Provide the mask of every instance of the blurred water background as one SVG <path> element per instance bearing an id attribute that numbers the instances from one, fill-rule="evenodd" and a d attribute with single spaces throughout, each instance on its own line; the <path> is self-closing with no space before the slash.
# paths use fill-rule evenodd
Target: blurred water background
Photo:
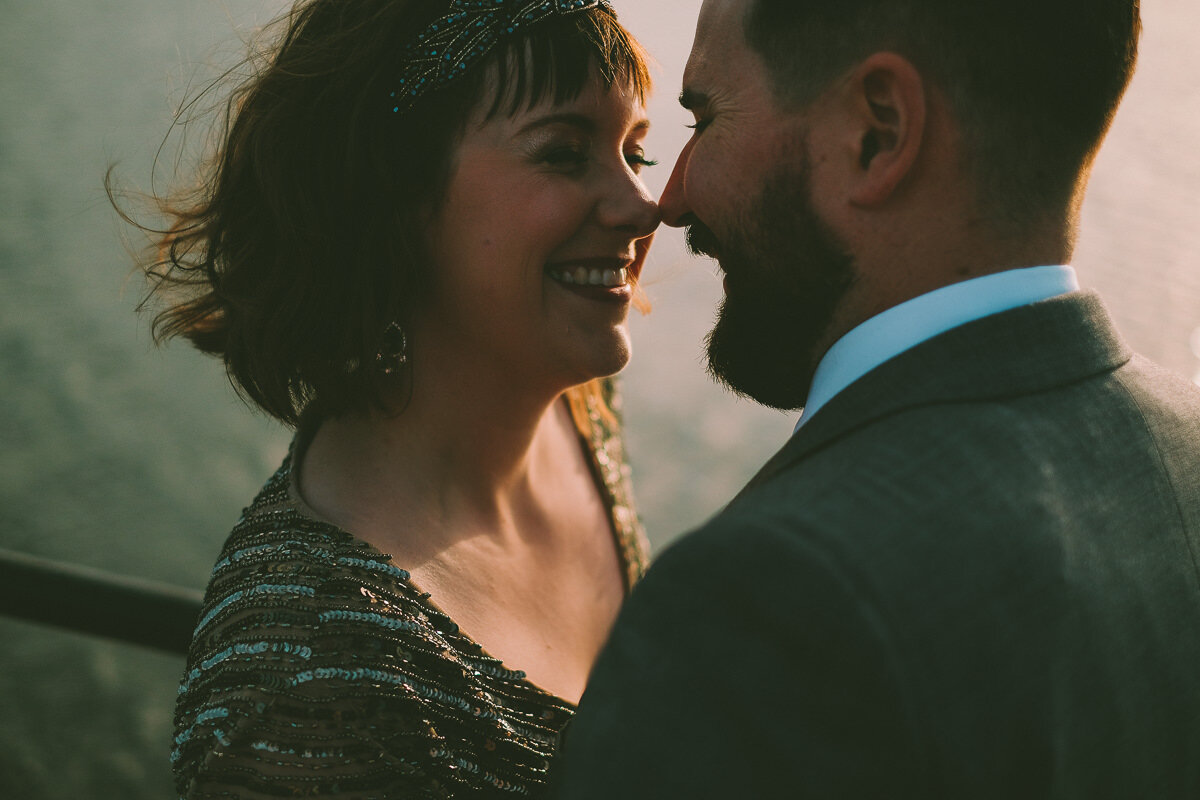
<path id="1" fill-rule="evenodd" d="M 110 0 L 100 4 L 59 0 L 0 0 L 0 453 L 0 547 L 198 588 L 239 510 L 280 461 L 289 435 L 236 400 L 218 365 L 179 345 L 156 351 L 133 308 L 143 288 L 130 271 L 119 224 L 100 186 L 106 165 L 119 161 L 119 176 L 133 188 L 150 189 L 150 166 L 179 100 L 242 54 L 240 37 L 284 8 L 282 0 Z M 1193 0 L 1147 0 L 1142 64 L 1095 172 L 1076 261 L 1084 283 L 1103 292 L 1129 339 L 1149 357 L 1191 378 L 1200 366 L 1200 162 L 1199 5 Z M 171 794 L 167 762 L 171 710 L 182 659 L 0 619 L 0 798 L 163 798 Z M 721 292 L 711 265 L 685 256 L 678 231 L 660 232 L 646 275 L 655 312 L 634 322 L 637 352 L 625 380 L 629 440 L 644 520 L 657 547 L 716 511 L 788 435 L 794 419 L 727 396 L 704 377 L 700 343 Z M 664 163 L 647 177 L 653 191 L 662 189 L 691 121 L 674 103 L 700 0 L 617 0 L 618 11 L 660 61 L 649 150 Z"/>

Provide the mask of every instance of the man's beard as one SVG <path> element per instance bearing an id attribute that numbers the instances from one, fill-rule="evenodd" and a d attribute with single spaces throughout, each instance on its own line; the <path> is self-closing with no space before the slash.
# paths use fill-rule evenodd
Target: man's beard
<path id="1" fill-rule="evenodd" d="M 817 216 L 812 201 L 808 159 L 803 157 L 799 168 L 768 179 L 749 211 L 720 239 L 699 221 L 689 227 L 687 239 L 691 252 L 716 256 L 726 276 L 726 296 L 719 310 L 716 325 L 707 338 L 708 366 L 713 377 L 737 393 L 779 410 L 802 408 L 808 397 L 818 357 L 817 348 L 823 342 L 838 306 L 854 281 L 853 259 L 848 250 Z"/>

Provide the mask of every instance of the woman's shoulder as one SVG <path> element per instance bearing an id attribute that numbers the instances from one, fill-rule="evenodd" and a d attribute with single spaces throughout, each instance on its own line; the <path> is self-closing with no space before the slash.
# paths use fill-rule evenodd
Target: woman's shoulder
<path id="1" fill-rule="evenodd" d="M 289 461 L 269 480 L 252 503 L 243 512 L 224 545 L 210 575 L 202 616 L 194 634 L 193 653 L 206 641 L 227 631 L 221 623 L 233 608 L 266 612 L 286 604 L 294 613 L 293 627 L 301 622 L 299 614 L 307 609 L 302 598 L 337 597 L 342 585 L 367 583 L 401 599 L 408 573 L 389 563 L 387 557 L 329 524 L 312 518 L 293 502 L 289 488 Z M 320 622 L 319 616 L 308 622 Z"/>
<path id="2" fill-rule="evenodd" d="M 341 786 L 356 785 L 385 797 L 437 797 L 466 780 L 483 786 L 536 785 L 542 781 L 559 728 L 571 714 L 570 707 L 537 690 L 474 644 L 410 582 L 408 573 L 363 541 L 305 513 L 290 491 L 287 461 L 241 517 L 216 561 L 176 705 L 176 736 L 172 758 L 181 790 L 205 785 L 248 795 L 311 787 L 303 781 L 316 769 Z M 481 772 L 462 772 L 458 763 L 474 764 Z M 378 789 L 383 785 L 395 787 L 396 795 Z"/>
<path id="3" fill-rule="evenodd" d="M 425 642 L 441 656 L 445 649 L 439 640 L 458 629 L 455 623 L 437 610 L 410 581 L 410 574 L 369 544 L 308 513 L 290 489 L 289 464 L 287 460 L 240 517 L 214 565 L 189 654 L 189 678 L 205 671 L 217 656 L 225 664 L 230 650 L 252 656 L 268 652 L 291 657 L 272 660 L 282 668 L 319 667 L 327 657 L 346 664 L 380 648 L 375 640 L 385 640 L 401 649 L 395 651 L 410 657 L 407 666 L 422 665 L 412 647 Z M 304 681 L 305 674 L 292 672 L 286 676 L 293 685 Z M 365 650 L 356 649 L 356 639 L 369 640 Z"/>
<path id="4" fill-rule="evenodd" d="M 587 398 L 587 416 L 586 437 L 597 479 L 609 511 L 624 566 L 627 586 L 632 587 L 645 574 L 649 561 L 649 544 L 637 511 L 632 481 L 632 471 L 626 451 L 623 432 L 623 402 L 618 378 L 610 377 L 598 381 L 598 393 Z"/>

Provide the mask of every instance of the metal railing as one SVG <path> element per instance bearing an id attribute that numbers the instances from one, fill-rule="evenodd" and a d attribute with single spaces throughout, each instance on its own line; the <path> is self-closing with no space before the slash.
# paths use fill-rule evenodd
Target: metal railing
<path id="1" fill-rule="evenodd" d="M 0 614 L 25 621 L 64 628 L 75 632 L 105 637 L 181 655 L 186 654 L 202 606 L 202 592 L 166 584 L 136 579 L 11 551 L 0 549 Z"/>

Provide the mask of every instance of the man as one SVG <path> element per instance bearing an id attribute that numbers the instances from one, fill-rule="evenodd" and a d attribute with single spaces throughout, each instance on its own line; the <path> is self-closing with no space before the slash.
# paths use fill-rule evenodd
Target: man
<path id="1" fill-rule="evenodd" d="M 1087 173 L 1133 70 L 1140 24 L 1138 0 L 705 0 L 681 98 L 698 123 L 661 201 L 667 223 L 688 227 L 692 249 L 719 259 L 727 294 L 709 343 L 710 367 L 733 388 L 775 408 L 805 408 L 797 431 L 725 511 L 664 553 L 627 603 L 567 735 L 558 798 L 1200 798 L 1200 391 L 1128 351 L 1095 294 L 1079 292 L 1069 261 Z"/>

